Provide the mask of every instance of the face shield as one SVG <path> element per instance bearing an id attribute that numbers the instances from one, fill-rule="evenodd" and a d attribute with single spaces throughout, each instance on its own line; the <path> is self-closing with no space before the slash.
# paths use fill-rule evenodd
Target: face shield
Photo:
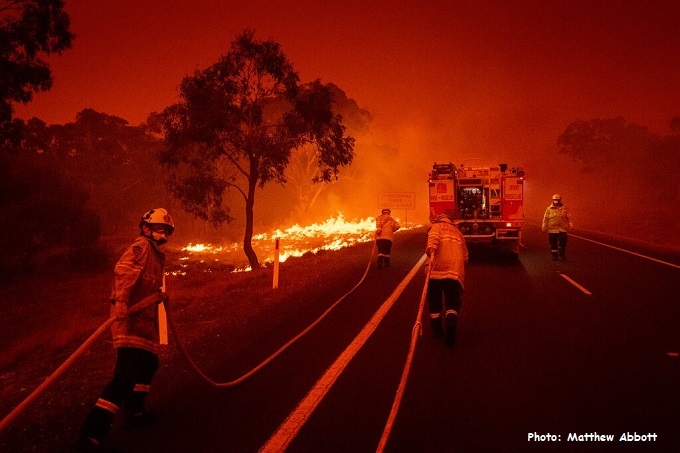
<path id="1" fill-rule="evenodd" d="M 160 245 L 165 244 L 168 240 L 169 232 L 167 226 L 160 224 L 152 224 L 150 226 L 151 238 L 156 244 Z"/>

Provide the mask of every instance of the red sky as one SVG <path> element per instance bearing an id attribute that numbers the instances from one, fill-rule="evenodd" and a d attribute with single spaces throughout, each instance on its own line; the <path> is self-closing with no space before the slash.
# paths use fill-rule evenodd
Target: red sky
<path id="1" fill-rule="evenodd" d="M 680 116 L 680 3 L 676 0 L 603 1 L 593 0 L 417 0 L 353 0 L 331 3 L 321 0 L 203 0 L 179 1 L 65 0 L 76 38 L 73 49 L 50 59 L 55 84 L 50 92 L 37 95 L 31 104 L 17 108 L 17 116 L 27 119 L 35 115 L 49 123 L 73 122 L 76 113 L 87 107 L 124 118 L 134 125 L 144 121 L 148 113 L 159 110 L 176 101 L 176 88 L 184 76 L 210 65 L 226 52 L 235 35 L 247 28 L 255 29 L 257 39 L 271 38 L 280 43 L 304 82 L 316 79 L 336 84 L 374 116 L 374 140 L 400 149 L 403 156 L 417 154 L 430 167 L 433 160 L 449 161 L 452 153 L 466 157 L 487 156 L 510 162 L 518 160 L 529 167 L 536 152 L 554 152 L 555 139 L 571 121 L 620 116 L 665 134 L 672 116 Z"/>

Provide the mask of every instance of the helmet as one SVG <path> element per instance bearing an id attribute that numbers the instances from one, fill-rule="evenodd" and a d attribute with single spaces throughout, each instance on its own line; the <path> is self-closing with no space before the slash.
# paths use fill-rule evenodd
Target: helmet
<path id="1" fill-rule="evenodd" d="M 382 209 L 382 214 L 391 214 L 391 210 L 387 208 L 383 208 L 385 209 Z"/>
<path id="2" fill-rule="evenodd" d="M 450 217 L 446 214 L 441 214 L 437 216 L 437 221 L 450 220 Z"/>
<path id="3" fill-rule="evenodd" d="M 174 230 L 174 222 L 172 218 L 169 214 L 166 209 L 162 208 L 157 208 L 148 211 L 143 215 L 139 224 L 140 228 L 144 225 L 162 224 L 168 227 L 167 236 L 171 235 Z"/>
<path id="4" fill-rule="evenodd" d="M 561 201 L 562 196 L 559 194 L 555 194 L 552 196 L 552 200 L 556 200 Z"/>

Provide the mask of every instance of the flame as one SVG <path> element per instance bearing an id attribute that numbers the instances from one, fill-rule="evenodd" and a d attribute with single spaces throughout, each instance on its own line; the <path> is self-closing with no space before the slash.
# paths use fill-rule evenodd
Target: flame
<path id="1" fill-rule="evenodd" d="M 375 217 L 369 217 L 365 219 L 347 221 L 341 212 L 336 217 L 332 216 L 321 223 L 315 223 L 304 227 L 296 224 L 284 230 L 277 229 L 271 232 L 253 235 L 252 245 L 264 267 L 275 261 L 275 256 L 278 252 L 279 262 L 284 262 L 291 257 L 298 257 L 308 253 L 315 254 L 322 250 L 337 250 L 373 240 L 375 232 Z M 235 243 L 227 245 L 197 244 L 190 243 L 180 250 L 186 254 L 179 259 L 183 262 L 179 268 L 169 273 L 175 275 L 186 275 L 187 270 L 194 264 L 204 268 L 203 272 L 211 272 L 215 269 L 227 266 L 227 263 L 234 263 L 231 272 L 246 272 L 252 270 L 248 264 L 243 264 L 244 258 L 241 246 Z M 205 257 L 213 254 L 213 261 L 207 263 Z M 279 239 L 279 249 L 276 251 L 276 239 Z M 414 225 L 404 229 L 418 228 Z"/>

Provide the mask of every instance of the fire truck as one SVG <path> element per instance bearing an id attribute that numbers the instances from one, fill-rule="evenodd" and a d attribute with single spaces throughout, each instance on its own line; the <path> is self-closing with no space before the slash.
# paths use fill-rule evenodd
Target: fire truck
<path id="1" fill-rule="evenodd" d="M 451 163 L 441 164 L 435 163 L 429 176 L 429 219 L 433 223 L 440 214 L 447 214 L 464 235 L 467 243 L 478 243 L 491 245 L 495 248 L 509 251 L 517 257 L 519 253 L 523 215 L 523 188 L 525 173 L 521 167 L 509 168 L 507 164 L 484 166 L 476 164 L 479 159 L 469 159 L 458 167 Z"/>

